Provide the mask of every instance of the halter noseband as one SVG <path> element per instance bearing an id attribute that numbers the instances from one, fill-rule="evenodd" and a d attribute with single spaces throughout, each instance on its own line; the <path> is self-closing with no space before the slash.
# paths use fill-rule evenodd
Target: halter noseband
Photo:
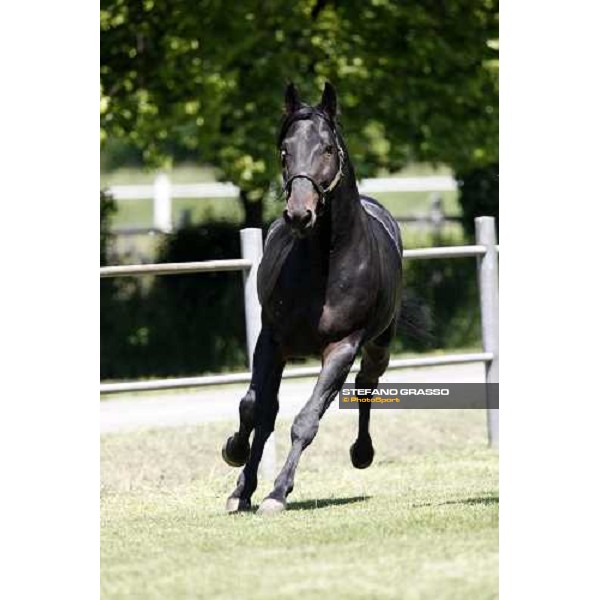
<path id="1" fill-rule="evenodd" d="M 319 116 L 325 120 L 333 135 L 337 151 L 338 159 L 338 170 L 335 176 L 328 186 L 325 188 L 307 173 L 298 173 L 289 177 L 284 182 L 283 190 L 288 195 L 290 194 L 293 181 L 300 178 L 309 180 L 317 191 L 319 196 L 319 203 L 324 204 L 326 194 L 330 193 L 337 186 L 343 175 L 344 159 L 344 152 L 341 146 L 334 123 L 330 120 L 326 114 L 317 109 L 309 107 L 303 107 L 285 119 L 281 131 L 278 142 L 279 147 L 287 131 L 292 124 L 297 121 L 309 119 L 314 115 Z"/>

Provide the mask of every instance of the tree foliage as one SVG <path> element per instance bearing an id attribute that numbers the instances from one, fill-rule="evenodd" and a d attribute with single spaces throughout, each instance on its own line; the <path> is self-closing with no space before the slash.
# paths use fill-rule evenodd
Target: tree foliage
<path id="1" fill-rule="evenodd" d="M 380 169 L 395 170 L 413 161 L 440 162 L 464 172 L 498 162 L 497 68 L 498 0 L 343 0 L 301 0 L 292 3 L 279 0 L 232 2 L 221 0 L 101 0 L 101 126 L 104 137 L 126 139 L 142 149 L 147 164 L 157 164 L 167 159 L 174 142 L 196 153 L 199 161 L 218 166 L 223 178 L 240 186 L 245 201 L 259 203 L 280 172 L 275 142 L 285 83 L 292 79 L 309 100 L 315 100 L 326 79 L 337 86 L 345 135 L 358 173 L 364 178 Z"/>

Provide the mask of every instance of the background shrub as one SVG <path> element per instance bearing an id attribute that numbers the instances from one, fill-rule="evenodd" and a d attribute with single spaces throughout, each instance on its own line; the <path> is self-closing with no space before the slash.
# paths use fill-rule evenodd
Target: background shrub
<path id="1" fill-rule="evenodd" d="M 474 218 L 480 216 L 491 216 L 496 218 L 497 233 L 499 222 L 499 166 L 497 162 L 484 167 L 456 174 L 459 190 L 459 202 L 462 208 L 462 222 L 465 233 L 472 240 L 474 236 L 475 225 Z"/>
<path id="2" fill-rule="evenodd" d="M 135 377 L 161 377 L 191 375 L 206 372 L 243 368 L 246 362 L 242 277 L 240 272 L 227 272 L 130 278 L 103 281 L 101 332 L 101 378 L 116 379 Z M 238 225 L 216 222 L 199 227 L 185 228 L 166 238 L 159 252 L 156 262 L 180 262 L 222 259 L 240 256 Z"/>

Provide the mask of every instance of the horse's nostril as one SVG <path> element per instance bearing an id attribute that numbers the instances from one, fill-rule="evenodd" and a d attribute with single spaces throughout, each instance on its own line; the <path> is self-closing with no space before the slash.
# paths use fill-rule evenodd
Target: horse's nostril
<path id="1" fill-rule="evenodd" d="M 298 207 L 291 210 L 287 207 L 283 212 L 284 221 L 293 228 L 297 230 L 307 229 L 313 221 L 313 211 L 310 210 L 303 207 Z"/>

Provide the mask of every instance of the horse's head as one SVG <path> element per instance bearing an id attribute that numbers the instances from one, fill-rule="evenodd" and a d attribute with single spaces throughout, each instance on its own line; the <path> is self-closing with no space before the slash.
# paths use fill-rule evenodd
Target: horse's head
<path id="1" fill-rule="evenodd" d="M 286 207 L 282 214 L 285 220 L 298 235 L 307 234 L 314 226 L 328 195 L 337 185 L 342 177 L 344 153 L 337 135 L 335 120 L 337 109 L 336 91 L 331 84 L 326 82 L 320 103 L 314 107 L 303 104 L 294 85 L 290 83 L 287 88 L 285 96 L 285 114 L 279 138 L 279 146 L 286 199 Z"/>

